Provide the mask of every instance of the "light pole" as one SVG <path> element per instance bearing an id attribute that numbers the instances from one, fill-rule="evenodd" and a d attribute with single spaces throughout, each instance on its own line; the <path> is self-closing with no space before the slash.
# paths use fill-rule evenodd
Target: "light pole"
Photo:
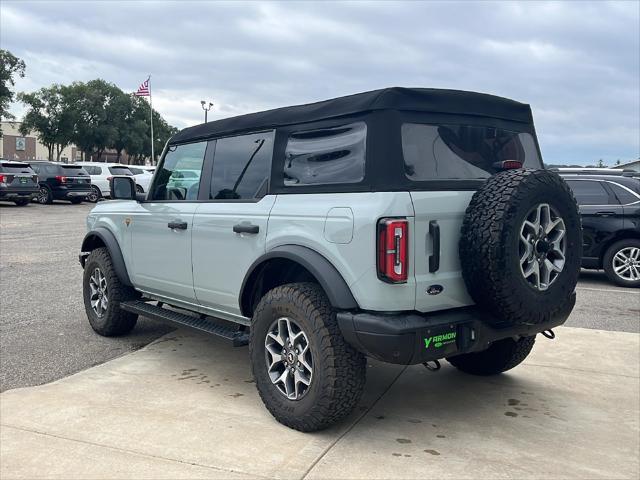
<path id="1" fill-rule="evenodd" d="M 201 100 L 201 105 L 205 115 L 205 123 L 207 123 L 207 121 L 208 111 L 212 108 L 214 104 L 212 102 L 208 102 L 208 106 L 207 107 L 207 103 L 205 100 Z"/>

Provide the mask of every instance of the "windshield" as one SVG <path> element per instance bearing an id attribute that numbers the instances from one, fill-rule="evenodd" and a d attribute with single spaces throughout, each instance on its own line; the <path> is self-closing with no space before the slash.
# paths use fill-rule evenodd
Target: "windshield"
<path id="1" fill-rule="evenodd" d="M 528 133 L 523 133 L 487 126 L 457 125 L 448 124 L 434 125 L 407 123 L 402 126 L 402 144 L 406 176 L 410 179 L 418 181 L 437 179 L 478 179 L 487 178 L 498 171 L 494 164 L 507 160 L 519 161 L 527 168 L 543 168 L 541 163 L 533 136 Z"/>

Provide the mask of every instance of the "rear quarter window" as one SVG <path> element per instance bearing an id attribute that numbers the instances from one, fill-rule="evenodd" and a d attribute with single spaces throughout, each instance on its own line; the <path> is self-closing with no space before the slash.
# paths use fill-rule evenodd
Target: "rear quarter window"
<path id="1" fill-rule="evenodd" d="M 290 134 L 285 151 L 284 178 L 284 185 L 293 187 L 311 185 L 350 183 L 355 183 L 363 181 L 365 170 L 367 125 L 363 122 L 356 122 L 334 127 L 311 130 L 303 130 Z"/>
<path id="2" fill-rule="evenodd" d="M 439 179 L 480 179 L 487 178 L 498 171 L 493 164 L 507 160 L 515 160 L 521 162 L 525 168 L 543 168 L 541 163 L 533 136 L 528 133 L 521 133 L 493 127 L 485 126 L 444 124 L 440 125 L 405 123 L 402 127 L 402 145 L 405 174 L 410 180 L 421 181 Z"/>
<path id="3" fill-rule="evenodd" d="M 123 175 L 132 176 L 133 174 L 129 169 L 128 167 L 113 166 L 109 167 L 108 167 L 111 174 L 116 175 Z"/>
<path id="4" fill-rule="evenodd" d="M 82 167 L 77 165 L 62 165 L 60 166 L 64 175 L 71 176 L 88 176 L 88 174 L 86 170 Z"/>

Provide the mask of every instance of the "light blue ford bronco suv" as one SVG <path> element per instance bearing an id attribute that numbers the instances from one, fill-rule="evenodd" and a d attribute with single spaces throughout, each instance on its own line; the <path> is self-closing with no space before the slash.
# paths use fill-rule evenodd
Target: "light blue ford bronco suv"
<path id="1" fill-rule="evenodd" d="M 552 337 L 552 328 L 564 323 L 573 307 L 582 246 L 580 219 L 572 192 L 557 174 L 544 169 L 529 105 L 494 96 L 453 90 L 391 88 L 225 119 L 184 129 L 168 141 L 147 194 L 137 194 L 132 178 L 114 176 L 111 181 L 111 201 L 100 202 L 87 217 L 88 232 L 81 246 L 84 303 L 90 324 L 99 335 L 114 336 L 131 332 L 139 315 L 174 322 L 228 338 L 236 345 L 249 345 L 253 375 L 263 403 L 278 421 L 300 431 L 321 430 L 351 413 L 364 388 L 367 356 L 397 364 L 426 364 L 434 368 L 443 357 L 460 370 L 477 375 L 499 374 L 521 363 L 530 352 L 538 332 Z"/>

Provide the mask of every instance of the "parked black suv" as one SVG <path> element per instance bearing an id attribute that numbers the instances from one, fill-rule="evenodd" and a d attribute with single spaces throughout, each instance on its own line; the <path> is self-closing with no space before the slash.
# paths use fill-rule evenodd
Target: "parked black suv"
<path id="1" fill-rule="evenodd" d="M 38 192 L 38 177 L 28 164 L 20 162 L 4 160 L 0 159 L 0 200 L 12 201 L 19 206 L 27 205 Z"/>
<path id="2" fill-rule="evenodd" d="M 91 193 L 91 180 L 89 175 L 83 167 L 77 165 L 40 161 L 33 161 L 28 163 L 38 175 L 39 181 L 39 191 L 37 197 L 37 201 L 42 204 L 50 204 L 54 199 L 61 200 L 66 200 L 75 204 L 80 203 L 88 197 Z"/>
<path id="3" fill-rule="evenodd" d="M 583 252 L 582 267 L 589 269 L 603 269 L 611 281 L 623 287 L 640 287 L 640 175 L 636 172 L 596 169 L 558 169 L 560 173 L 572 189 L 579 205 L 583 228 Z"/>

